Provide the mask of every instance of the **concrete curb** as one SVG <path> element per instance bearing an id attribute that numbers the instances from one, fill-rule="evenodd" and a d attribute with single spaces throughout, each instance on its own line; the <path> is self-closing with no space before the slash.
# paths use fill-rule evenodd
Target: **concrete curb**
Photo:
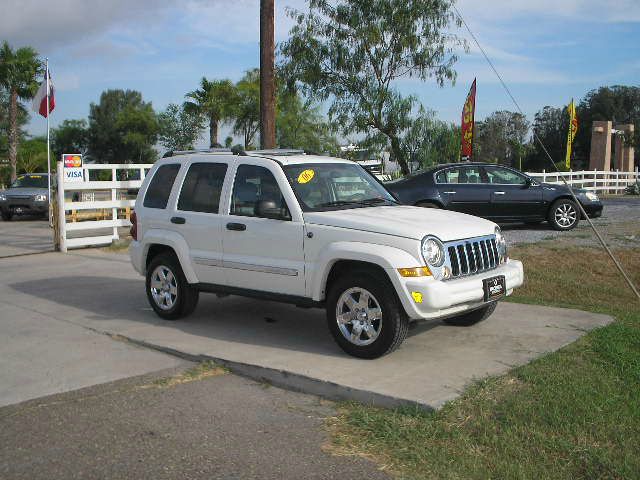
<path id="1" fill-rule="evenodd" d="M 407 406 L 417 407 L 431 412 L 437 407 L 424 403 L 416 402 L 359 389 L 355 389 L 334 383 L 320 380 L 286 371 L 228 360 L 203 354 L 196 355 L 118 334 L 113 334 L 106 332 L 101 332 L 117 340 L 124 340 L 132 344 L 157 351 L 193 362 L 211 361 L 228 369 L 234 374 L 285 389 L 297 392 L 316 395 L 333 401 L 354 401 L 375 407 L 392 408 Z"/>

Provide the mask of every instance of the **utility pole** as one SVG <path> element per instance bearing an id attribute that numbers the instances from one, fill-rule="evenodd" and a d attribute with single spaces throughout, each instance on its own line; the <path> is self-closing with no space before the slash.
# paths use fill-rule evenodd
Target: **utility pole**
<path id="1" fill-rule="evenodd" d="M 261 0 L 260 5 L 260 143 L 262 149 L 272 149 L 276 147 L 275 132 L 275 86 L 274 63 L 274 0 Z"/>

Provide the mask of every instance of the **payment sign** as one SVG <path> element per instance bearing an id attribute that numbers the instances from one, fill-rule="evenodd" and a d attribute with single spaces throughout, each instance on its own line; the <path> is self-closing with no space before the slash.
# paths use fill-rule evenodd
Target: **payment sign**
<path id="1" fill-rule="evenodd" d="M 63 154 L 63 159 L 64 167 L 67 168 L 78 168 L 82 167 L 82 155 L 78 154 Z"/>

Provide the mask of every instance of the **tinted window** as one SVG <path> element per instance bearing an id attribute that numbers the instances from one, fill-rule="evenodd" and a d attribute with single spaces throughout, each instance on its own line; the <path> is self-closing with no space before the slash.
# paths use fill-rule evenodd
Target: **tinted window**
<path id="1" fill-rule="evenodd" d="M 436 182 L 446 184 L 474 184 L 481 183 L 480 168 L 475 166 L 470 166 L 468 167 L 460 167 L 452 168 L 438 172 L 436 176 Z"/>
<path id="2" fill-rule="evenodd" d="M 178 210 L 212 213 L 218 213 L 221 193 L 227 168 L 227 164 L 201 163 L 194 163 L 190 167 L 183 184 L 178 203 Z"/>
<path id="3" fill-rule="evenodd" d="M 10 188 L 37 188 L 48 189 L 48 175 L 27 174 L 18 176 L 16 180 L 11 184 Z"/>
<path id="4" fill-rule="evenodd" d="M 497 184 L 524 185 L 526 182 L 526 178 L 523 176 L 511 170 L 503 168 L 497 167 L 485 167 L 485 171 L 487 175 L 489 183 L 493 184 Z"/>
<path id="5" fill-rule="evenodd" d="M 180 164 L 171 164 L 160 166 L 152 178 L 147 190 L 143 205 L 143 207 L 165 209 L 167 204 L 175 179 L 180 168 Z"/>
<path id="6" fill-rule="evenodd" d="M 230 213 L 234 215 L 247 216 L 251 217 L 257 216 L 255 210 L 258 202 L 262 200 L 271 200 L 275 202 L 277 206 L 286 210 L 286 204 L 282 195 L 279 187 L 272 173 L 264 167 L 248 165 L 242 165 L 238 167 L 234 184 L 232 198 Z"/>

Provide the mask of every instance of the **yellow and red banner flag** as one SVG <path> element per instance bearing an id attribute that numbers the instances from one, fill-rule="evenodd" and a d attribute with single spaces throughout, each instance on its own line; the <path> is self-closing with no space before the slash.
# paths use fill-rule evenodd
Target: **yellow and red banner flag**
<path id="1" fill-rule="evenodd" d="M 472 157 L 473 151 L 473 144 L 475 113 L 476 89 L 476 79 L 474 79 L 463 108 L 462 114 L 461 131 L 462 142 L 461 157 L 469 159 Z"/>
<path id="2" fill-rule="evenodd" d="M 569 126 L 567 140 L 566 161 L 566 168 L 569 170 L 571 167 L 570 159 L 571 160 L 572 145 L 575 139 L 578 129 L 578 122 L 574 100 L 572 99 L 568 107 L 569 121 Z"/>

